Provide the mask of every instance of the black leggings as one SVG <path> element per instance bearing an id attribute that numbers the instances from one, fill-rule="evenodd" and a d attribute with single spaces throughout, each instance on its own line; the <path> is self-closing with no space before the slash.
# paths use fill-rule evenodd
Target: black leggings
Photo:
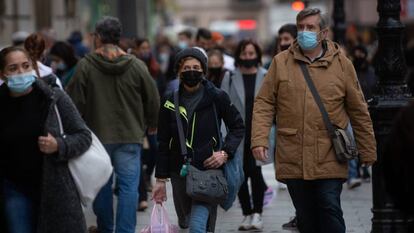
<path id="1" fill-rule="evenodd" d="M 245 180 L 243 184 L 242 184 L 238 193 L 239 200 L 241 204 L 242 210 L 244 216 L 250 215 L 254 213 L 262 213 L 263 209 L 264 192 L 267 188 L 262 174 L 261 167 L 256 165 L 256 162 L 252 154 L 250 149 L 245 148 L 243 169 L 245 174 Z M 250 195 L 247 181 L 250 176 L 251 181 L 251 185 L 253 204 L 252 208 Z"/>

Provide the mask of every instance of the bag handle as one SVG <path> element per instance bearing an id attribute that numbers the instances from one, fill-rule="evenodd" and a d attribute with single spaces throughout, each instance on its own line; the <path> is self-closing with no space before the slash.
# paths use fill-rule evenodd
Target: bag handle
<path id="1" fill-rule="evenodd" d="M 316 88 L 312 80 L 308 71 L 307 66 L 304 62 L 299 62 L 305 80 L 307 84 L 322 115 L 323 120 L 328 132 L 331 137 L 335 137 L 335 128 L 331 122 L 329 118 L 328 114 L 324 106 Z"/>
<path id="2" fill-rule="evenodd" d="M 59 127 L 59 131 L 61 136 L 64 137 L 65 137 L 65 134 L 61 118 L 60 113 L 56 104 L 54 106 L 54 110 L 56 114 Z"/>
<path id="3" fill-rule="evenodd" d="M 188 155 L 187 154 L 187 148 L 185 143 L 186 139 L 185 140 L 184 134 L 183 127 L 180 115 L 179 104 L 179 89 L 178 89 L 174 91 L 174 101 L 175 109 L 176 121 L 178 130 L 179 142 L 180 142 L 181 154 L 184 156 Z"/>

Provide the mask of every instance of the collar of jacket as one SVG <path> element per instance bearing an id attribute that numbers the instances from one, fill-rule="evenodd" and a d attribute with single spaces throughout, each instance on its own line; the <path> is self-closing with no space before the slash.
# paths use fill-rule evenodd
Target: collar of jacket
<path id="1" fill-rule="evenodd" d="M 302 61 L 313 67 L 327 67 L 332 63 L 336 56 L 340 54 L 341 53 L 339 44 L 327 39 L 322 43 L 325 43 L 326 49 L 325 54 L 320 58 L 312 63 L 311 63 L 307 57 L 305 57 L 302 51 L 299 46 L 297 40 L 294 41 L 293 46 L 290 47 L 289 50 L 290 53 L 293 54 L 294 59 L 297 60 Z"/>
<path id="2" fill-rule="evenodd" d="M 213 83 L 205 79 L 203 79 L 201 83 L 204 87 L 204 92 L 203 96 L 197 106 L 195 110 L 196 111 L 197 111 L 206 107 L 210 106 L 211 104 L 215 99 L 218 94 L 219 90 L 219 89 L 216 88 Z M 180 92 L 180 96 L 182 91 L 183 85 L 181 82 L 179 88 Z"/>
<path id="3" fill-rule="evenodd" d="M 40 79 L 37 79 L 34 84 L 34 88 L 38 88 L 45 96 L 49 101 L 56 102 L 59 96 L 55 90 L 55 88 L 50 87 L 46 82 Z"/>
<path id="4" fill-rule="evenodd" d="M 128 54 L 121 49 L 121 48 L 116 45 L 110 44 L 104 44 L 103 46 L 95 50 L 95 54 L 96 53 L 111 60 L 115 59 L 121 56 L 127 55 Z"/>

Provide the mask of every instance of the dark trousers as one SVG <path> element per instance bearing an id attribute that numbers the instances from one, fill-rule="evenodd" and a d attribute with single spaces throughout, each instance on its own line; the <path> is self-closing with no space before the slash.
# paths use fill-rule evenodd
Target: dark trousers
<path id="1" fill-rule="evenodd" d="M 252 154 L 250 149 L 246 150 L 245 148 L 243 170 L 244 168 L 245 180 L 239 189 L 238 196 L 242 209 L 243 215 L 245 216 L 250 215 L 254 213 L 263 213 L 263 205 L 264 193 L 267 187 L 266 187 L 260 166 L 256 166 L 256 162 Z M 248 186 L 248 178 L 251 178 L 251 197 L 249 191 Z M 252 195 L 253 203 L 253 208 L 251 205 L 251 198 Z"/>
<path id="2" fill-rule="evenodd" d="M 173 200 L 176 212 L 178 218 L 178 222 L 179 226 L 183 229 L 188 228 L 192 220 L 191 218 L 195 216 L 190 214 L 193 209 L 194 205 L 196 202 L 191 199 L 186 193 L 186 178 L 181 177 L 179 174 L 171 173 L 171 180 L 173 195 Z M 217 215 L 217 205 L 209 205 L 209 216 L 207 220 L 207 232 L 215 232 L 215 228 Z"/>
<path id="3" fill-rule="evenodd" d="M 149 145 L 149 149 L 143 149 L 141 154 L 142 156 L 141 171 L 140 180 L 138 188 L 139 196 L 139 202 L 148 200 L 147 187 L 149 185 L 151 185 L 151 177 L 155 167 L 155 161 L 158 150 L 157 135 L 152 135 L 146 134 Z"/>
<path id="4" fill-rule="evenodd" d="M 7 233 L 8 231 L 6 227 L 7 226 L 5 218 L 5 212 L 4 214 L 5 209 L 4 207 L 4 203 L 3 186 L 3 181 L 4 180 L 0 179 L 0 212 L 0 232 L 2 232 Z"/>
<path id="5" fill-rule="evenodd" d="M 139 202 L 143 201 L 147 201 L 148 199 L 147 186 L 146 188 L 147 181 L 145 179 L 146 174 L 145 173 L 143 164 L 141 164 L 141 170 L 140 179 L 138 187 L 139 198 L 138 199 Z"/>
<path id="6" fill-rule="evenodd" d="M 149 149 L 148 150 L 144 150 L 143 155 L 142 161 L 146 166 L 145 172 L 146 172 L 147 177 L 151 177 L 151 176 L 154 171 L 156 161 L 156 157 L 158 152 L 158 148 L 157 135 L 152 135 L 146 134 L 149 145 Z"/>
<path id="7" fill-rule="evenodd" d="M 343 179 L 324 179 L 308 181 L 309 180 L 295 179 L 287 179 L 286 182 L 291 197 L 296 210 L 299 231 L 302 233 L 345 233 L 345 223 L 343 217 L 343 213 L 341 208 L 340 197 L 342 189 Z"/>

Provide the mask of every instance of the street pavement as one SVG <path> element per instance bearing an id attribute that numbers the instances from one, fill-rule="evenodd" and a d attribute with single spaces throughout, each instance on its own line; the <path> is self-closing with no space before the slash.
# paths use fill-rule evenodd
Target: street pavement
<path id="1" fill-rule="evenodd" d="M 363 185 L 353 190 L 348 190 L 346 184 L 344 184 L 341 200 L 347 229 L 346 232 L 359 233 L 369 233 L 371 228 L 372 209 L 372 194 L 371 183 L 363 183 Z M 280 190 L 274 177 L 274 173 L 272 165 L 263 166 L 263 173 L 268 186 L 271 186 L 277 192 L 271 204 L 264 208 L 263 215 L 264 227 L 263 232 L 274 233 L 293 233 L 297 231 L 283 230 L 281 225 L 289 220 L 294 214 L 294 209 L 287 190 Z M 241 209 L 237 199 L 232 208 L 226 212 L 219 208 L 218 213 L 216 229 L 216 233 L 233 232 L 238 232 L 238 226 L 242 220 Z M 145 212 L 138 212 L 136 232 L 139 233 L 142 228 L 149 224 L 152 207 L 151 205 Z M 175 213 L 172 197 L 171 188 L 171 183 L 168 183 L 168 199 L 165 205 L 170 219 L 172 223 L 177 224 L 177 219 Z M 95 225 L 95 217 L 90 209 L 85 211 L 88 226 Z M 181 233 L 185 233 L 188 231 L 182 230 Z"/>

